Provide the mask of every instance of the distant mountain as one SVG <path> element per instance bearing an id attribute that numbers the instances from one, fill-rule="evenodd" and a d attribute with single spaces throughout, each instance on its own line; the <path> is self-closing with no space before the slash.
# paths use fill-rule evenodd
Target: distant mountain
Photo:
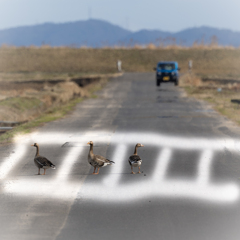
<path id="1" fill-rule="evenodd" d="M 146 44 L 153 43 L 158 44 L 161 39 L 164 39 L 172 35 L 172 33 L 168 32 L 161 31 L 157 30 L 139 30 L 141 31 L 133 32 L 126 37 L 127 38 L 122 39 L 123 42 L 128 43 L 132 45 L 137 44 Z"/>
<path id="2" fill-rule="evenodd" d="M 33 45 L 40 46 L 43 44 L 47 44 L 53 46 L 66 46 L 73 45 L 80 46 L 85 45 L 95 47 L 99 47 L 105 45 L 111 45 L 115 44 L 118 39 L 122 39 L 131 33 L 131 32 L 124 29 L 115 25 L 110 24 L 104 21 L 98 20 L 89 20 L 87 21 L 81 21 L 65 23 L 58 24 L 50 23 L 41 24 L 41 25 L 19 27 L 3 30 L 0 31 L 0 44 L 6 44 L 18 46 L 28 46 Z"/>
<path id="3" fill-rule="evenodd" d="M 179 32 L 172 35 L 179 40 L 181 39 L 181 40 L 184 44 L 188 46 L 193 44 L 196 40 L 199 43 L 203 42 L 207 44 L 211 43 L 211 41 L 217 41 L 219 45 L 226 46 L 230 45 L 232 46 L 239 47 L 240 45 L 240 32 L 234 32 L 230 30 L 224 29 L 220 29 L 209 27 L 204 26 L 202 27 L 194 28 L 190 28 Z"/>
<path id="4" fill-rule="evenodd" d="M 55 24 L 53 23 L 48 23 L 31 26 L 25 26 L 2 30 L 0 30 L 0 45 L 4 44 L 18 46 L 28 46 L 32 45 L 39 46 L 46 44 L 53 46 L 74 46 L 78 47 L 83 46 L 95 47 L 112 46 L 132 46 L 136 44 L 145 45 L 150 43 L 167 45 L 172 44 L 176 44 L 186 46 L 190 46 L 195 42 L 208 44 L 212 41 L 218 42 L 218 44 L 224 46 L 229 45 L 239 47 L 240 45 L 240 32 L 234 32 L 230 30 L 207 27 L 190 28 L 176 33 L 166 32 L 158 30 L 144 30 L 133 32 L 122 28 L 105 21 L 91 19 L 89 20 Z"/>

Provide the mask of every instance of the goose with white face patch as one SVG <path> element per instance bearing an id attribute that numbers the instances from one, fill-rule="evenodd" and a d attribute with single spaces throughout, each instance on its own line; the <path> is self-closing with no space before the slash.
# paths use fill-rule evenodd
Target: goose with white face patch
<path id="1" fill-rule="evenodd" d="M 88 160 L 89 164 L 93 166 L 94 168 L 93 174 L 98 174 L 99 174 L 99 170 L 101 167 L 105 167 L 106 166 L 116 162 L 110 161 L 112 160 L 107 159 L 104 157 L 99 155 L 95 155 L 93 152 L 93 142 L 91 141 L 87 143 L 90 145 L 90 148 L 88 156 Z M 98 173 L 95 173 L 96 168 L 98 169 L 97 172 Z"/>
<path id="2" fill-rule="evenodd" d="M 144 147 L 144 145 L 143 144 L 137 143 L 135 147 L 134 154 L 130 156 L 128 160 L 131 167 L 131 174 L 136 174 L 133 171 L 133 167 L 138 167 L 139 170 L 138 173 L 142 173 L 140 171 L 140 167 L 142 163 L 142 160 L 138 154 L 137 156 L 137 151 L 138 147 Z"/>
<path id="3" fill-rule="evenodd" d="M 46 157 L 39 155 L 39 145 L 36 143 L 32 144 L 34 145 L 30 145 L 36 147 L 36 154 L 34 160 L 34 162 L 38 169 L 38 175 L 40 175 L 40 168 L 43 168 L 44 170 L 44 174 L 42 175 L 45 175 L 46 171 L 46 169 L 51 168 L 55 169 L 55 165 L 49 160 Z"/>

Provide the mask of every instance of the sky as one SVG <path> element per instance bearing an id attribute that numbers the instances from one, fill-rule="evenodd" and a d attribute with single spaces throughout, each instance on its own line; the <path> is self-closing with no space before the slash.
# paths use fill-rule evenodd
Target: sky
<path id="1" fill-rule="evenodd" d="M 39 24 L 47 22 L 59 23 L 82 20 L 86 20 L 90 18 L 104 20 L 120 26 L 129 30 L 136 31 L 142 29 L 155 29 L 173 32 L 177 32 L 187 28 L 204 26 L 208 26 L 233 30 L 234 31 L 240 31 L 240 0 L 120 0 L 32 0 L 0 0 L 0 29 L 5 29 L 13 27 Z"/>

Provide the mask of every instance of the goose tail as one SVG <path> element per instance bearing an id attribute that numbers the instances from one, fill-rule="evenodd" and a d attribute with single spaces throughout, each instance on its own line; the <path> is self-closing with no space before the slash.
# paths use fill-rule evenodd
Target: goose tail
<path id="1" fill-rule="evenodd" d="M 52 169 L 56 169 L 56 167 L 53 163 L 51 166 Z"/>
<path id="2" fill-rule="evenodd" d="M 108 159 L 106 160 L 108 160 L 110 164 L 115 164 L 115 162 Z"/>

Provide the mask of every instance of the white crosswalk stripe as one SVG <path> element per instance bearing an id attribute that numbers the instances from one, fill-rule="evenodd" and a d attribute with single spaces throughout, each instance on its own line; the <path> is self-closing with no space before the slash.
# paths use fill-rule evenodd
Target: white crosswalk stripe
<path id="1" fill-rule="evenodd" d="M 239 139 L 190 139 L 178 137 L 174 137 L 149 133 L 115 133 L 113 138 L 113 133 L 95 132 L 90 133 L 68 133 L 64 134 L 58 133 L 41 134 L 33 135 L 17 144 L 15 151 L 12 155 L 5 159 L 0 166 L 0 177 L 3 182 L 5 193 L 26 196 L 30 195 L 43 197 L 48 196 L 52 198 L 71 199 L 77 197 L 97 201 L 111 201 L 116 202 L 129 201 L 146 198 L 150 196 L 156 196 L 162 198 L 181 198 L 198 199 L 205 201 L 224 203 L 231 203 L 239 200 L 239 188 L 237 183 L 232 182 L 217 184 L 211 182 L 212 164 L 214 160 L 215 152 L 222 151 L 226 148 L 230 151 L 239 151 Z M 70 146 L 65 148 L 65 155 L 58 167 L 56 177 L 49 180 L 32 178 L 31 181 L 20 177 L 10 182 L 7 175 L 16 167 L 27 152 L 29 148 L 29 142 L 33 140 L 37 135 L 38 144 L 45 145 L 71 143 Z M 73 166 L 84 153 L 84 147 L 89 140 L 107 144 L 111 142 L 111 146 L 115 149 L 112 157 L 108 157 L 116 163 L 108 168 L 109 172 L 100 182 L 93 185 L 87 182 L 80 186 L 78 181 L 69 180 Z M 127 150 L 139 141 L 140 138 L 144 145 L 157 147 L 159 154 L 156 161 L 156 166 L 152 175 L 142 179 L 137 183 L 122 183 L 124 167 L 127 162 Z M 199 156 L 195 180 L 167 178 L 168 169 L 172 160 L 172 154 L 176 149 L 185 150 L 193 150 L 198 152 Z M 101 184 L 101 188 L 97 186 Z"/>

